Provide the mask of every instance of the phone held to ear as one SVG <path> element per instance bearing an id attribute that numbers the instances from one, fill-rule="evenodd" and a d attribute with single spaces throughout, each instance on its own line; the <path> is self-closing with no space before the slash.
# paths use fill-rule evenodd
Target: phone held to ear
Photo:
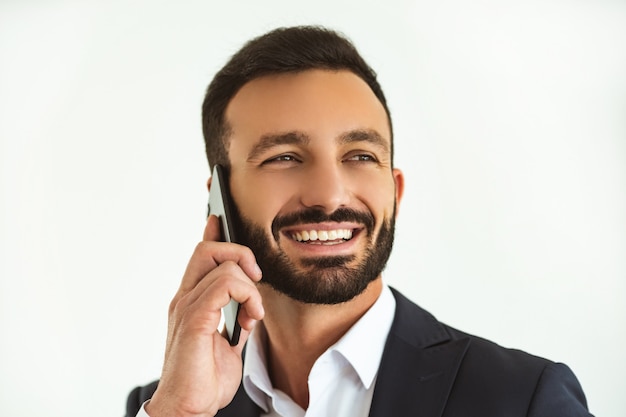
<path id="1" fill-rule="evenodd" d="M 235 233 L 234 232 L 232 204 L 228 190 L 228 184 L 223 167 L 216 163 L 213 170 L 209 198 L 208 215 L 216 215 L 220 222 L 222 238 L 225 242 L 231 242 L 236 243 Z M 236 301 L 231 299 L 228 305 L 223 308 L 224 320 L 228 338 L 230 345 L 234 346 L 238 344 L 240 336 L 241 328 L 237 320 L 240 305 Z"/>

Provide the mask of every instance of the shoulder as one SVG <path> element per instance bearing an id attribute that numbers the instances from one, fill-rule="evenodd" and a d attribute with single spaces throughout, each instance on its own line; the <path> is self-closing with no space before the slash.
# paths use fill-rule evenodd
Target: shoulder
<path id="1" fill-rule="evenodd" d="M 510 415 L 548 416 L 589 416 L 583 391 L 572 371 L 565 365 L 516 349 L 506 348 L 484 338 L 461 331 L 440 322 L 431 314 L 415 304 L 393 289 L 396 300 L 396 317 L 389 336 L 389 345 L 394 352 L 388 352 L 390 357 L 402 351 L 404 364 L 408 356 L 427 358 L 430 363 L 437 357 L 441 366 L 451 370 L 447 410 L 457 410 L 463 415 Z M 513 409 L 517 410 L 515 414 L 508 414 Z"/>
<path id="2" fill-rule="evenodd" d="M 410 345 L 418 349 L 443 348 L 448 345 L 463 343 L 466 347 L 464 352 L 463 365 L 466 366 L 470 365 L 489 370 L 499 371 L 505 374 L 519 371 L 540 374 L 542 369 L 551 362 L 546 359 L 515 349 L 505 348 L 490 340 L 464 332 L 439 321 L 432 314 L 418 306 L 396 290 L 391 289 L 396 299 L 396 314 L 390 336 L 400 338 Z"/>
<path id="3" fill-rule="evenodd" d="M 486 405 L 500 412 L 509 412 L 509 407 L 513 406 L 525 416 L 590 416 L 585 395 L 577 378 L 567 365 L 536 356 L 520 350 L 507 348 L 485 339 L 471 335 L 465 335 L 470 341 L 465 357 L 459 368 L 454 387 L 454 396 L 451 396 L 451 407 L 455 404 L 461 409 L 467 409 L 475 406 L 482 407 Z M 462 337 L 465 333 L 449 328 L 451 334 Z M 467 399 L 471 399 L 472 405 L 468 405 Z M 459 398 L 463 401 L 453 401 Z"/>

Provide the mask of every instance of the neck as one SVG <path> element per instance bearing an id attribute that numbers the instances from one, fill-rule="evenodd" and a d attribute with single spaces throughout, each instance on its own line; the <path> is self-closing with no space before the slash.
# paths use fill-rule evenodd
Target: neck
<path id="1" fill-rule="evenodd" d="M 338 341 L 365 313 L 377 300 L 382 290 L 382 281 L 380 277 L 368 285 L 365 291 L 350 301 L 334 305 L 305 304 L 294 300 L 266 286 L 259 286 L 263 299 L 266 313 L 263 321 L 268 337 L 267 349 L 268 371 L 274 387 L 289 395 L 294 401 L 304 409 L 308 408 L 309 395 L 308 388 L 308 376 L 315 362 L 327 349 Z"/>

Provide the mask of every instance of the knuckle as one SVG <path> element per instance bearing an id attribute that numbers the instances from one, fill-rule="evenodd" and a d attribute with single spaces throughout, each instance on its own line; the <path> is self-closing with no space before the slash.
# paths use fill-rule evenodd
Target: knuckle
<path id="1" fill-rule="evenodd" d="M 183 300 L 184 296 L 183 294 L 177 293 L 171 301 L 169 305 L 169 315 L 171 316 L 175 316 L 180 309 L 181 307 L 181 301 Z"/>
<path id="2" fill-rule="evenodd" d="M 204 255 L 208 252 L 214 249 L 214 242 L 208 241 L 200 241 L 196 246 L 194 253 L 196 256 L 200 255 Z"/>
<path id="3" fill-rule="evenodd" d="M 231 276 L 235 276 L 236 275 L 240 272 L 240 268 L 236 262 L 229 260 L 227 260 L 220 264 L 220 269 L 222 273 L 222 274 L 226 274 Z"/>
<path id="4" fill-rule="evenodd" d="M 180 297 L 178 293 L 177 293 L 170 302 L 169 307 L 169 313 L 170 315 L 174 313 L 178 304 Z"/>

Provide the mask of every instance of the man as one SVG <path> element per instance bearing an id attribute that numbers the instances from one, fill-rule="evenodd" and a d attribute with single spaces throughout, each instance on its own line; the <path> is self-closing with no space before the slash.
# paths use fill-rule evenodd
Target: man
<path id="1" fill-rule="evenodd" d="M 203 107 L 203 127 L 209 164 L 226 166 L 241 245 L 221 242 L 217 218 L 209 217 L 203 239 L 194 252 L 171 306 L 165 361 L 160 381 L 134 390 L 128 398 L 127 415 L 186 416 L 590 416 L 578 380 L 566 366 L 502 347 L 447 327 L 383 283 L 381 274 L 391 251 L 396 213 L 405 185 L 401 171 L 393 167 L 393 145 L 391 120 L 384 96 L 375 75 L 348 41 L 330 30 L 312 27 L 277 29 L 246 44 L 215 77 L 207 91 Z M 232 347 L 218 329 L 221 308 L 232 298 L 243 305 L 238 319 L 243 329 L 239 345 Z"/>

